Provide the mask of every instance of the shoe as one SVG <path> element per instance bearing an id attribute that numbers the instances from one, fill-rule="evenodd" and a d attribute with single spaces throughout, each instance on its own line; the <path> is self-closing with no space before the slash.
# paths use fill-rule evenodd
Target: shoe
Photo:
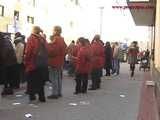
<path id="1" fill-rule="evenodd" d="M 31 96 L 29 95 L 30 102 L 31 101 L 35 101 L 36 100 L 36 96 L 34 95 L 35 96 Z"/>
<path id="2" fill-rule="evenodd" d="M 79 92 L 75 92 L 72 94 L 76 95 L 80 93 Z"/>
<path id="3" fill-rule="evenodd" d="M 96 88 L 90 88 L 87 90 L 96 90 Z"/>
<path id="4" fill-rule="evenodd" d="M 9 88 L 4 88 L 4 89 L 1 94 L 2 96 L 9 95 L 13 95 L 14 94 L 13 89 Z"/>
<path id="5" fill-rule="evenodd" d="M 83 91 L 80 93 L 85 94 L 87 93 L 87 91 Z"/>
<path id="6" fill-rule="evenodd" d="M 58 99 L 58 95 L 51 95 L 46 98 L 50 99 Z"/>
<path id="7" fill-rule="evenodd" d="M 62 97 L 62 94 L 59 94 L 58 97 Z"/>
<path id="8" fill-rule="evenodd" d="M 28 95 L 30 93 L 27 91 L 23 92 Z"/>
<path id="9" fill-rule="evenodd" d="M 20 89 L 20 86 L 16 86 L 14 87 L 12 88 L 14 89 Z"/>
<path id="10" fill-rule="evenodd" d="M 45 98 L 43 99 L 39 99 L 40 102 L 46 102 Z"/>

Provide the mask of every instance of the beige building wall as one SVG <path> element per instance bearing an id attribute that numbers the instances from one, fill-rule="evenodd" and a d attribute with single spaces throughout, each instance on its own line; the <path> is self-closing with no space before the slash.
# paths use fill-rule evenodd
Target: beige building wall
<path id="1" fill-rule="evenodd" d="M 14 18 L 14 10 L 19 11 L 19 19 L 20 20 L 16 21 L 16 24 L 19 29 L 19 31 L 21 31 L 24 35 L 26 32 L 27 29 L 28 31 L 28 27 L 32 25 L 31 24 L 27 22 L 27 16 L 30 16 L 35 17 L 36 12 L 35 12 L 37 8 L 32 5 L 33 0 L 0 0 L 0 5 L 3 5 L 4 7 L 4 16 L 0 16 L 0 23 L 1 21 L 0 27 L 0 31 L 3 32 L 9 32 L 14 33 L 15 31 L 14 32 L 14 27 L 12 26 L 16 25 L 13 23 L 15 23 Z"/>
<path id="2" fill-rule="evenodd" d="M 159 69 L 160 67 L 160 0 L 157 0 L 156 11 L 156 19 L 155 23 L 156 21 L 155 26 L 155 67 Z"/>

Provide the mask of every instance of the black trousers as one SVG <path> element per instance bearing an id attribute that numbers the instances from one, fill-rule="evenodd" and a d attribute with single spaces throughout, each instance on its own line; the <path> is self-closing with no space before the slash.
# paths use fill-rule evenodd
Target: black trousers
<path id="1" fill-rule="evenodd" d="M 100 88 L 101 78 L 101 69 L 95 69 L 97 70 L 93 70 L 91 73 L 92 85 L 91 84 L 92 89 L 95 89 Z"/>
<path id="2" fill-rule="evenodd" d="M 35 94 L 38 94 L 39 98 L 40 101 L 44 101 L 45 100 L 44 85 L 46 80 L 48 80 L 48 76 L 46 75 L 49 75 L 45 73 L 49 72 L 46 70 L 49 70 L 45 68 L 41 68 L 30 72 L 29 74 L 28 72 L 27 79 L 28 84 L 27 89 L 29 90 L 27 90 L 29 94 L 29 99 L 31 100 L 35 100 L 36 98 L 35 99 Z"/>
<path id="3" fill-rule="evenodd" d="M 22 78 L 23 66 L 22 64 L 16 64 L 15 67 L 15 72 L 16 70 L 15 74 L 15 78 L 13 82 L 13 87 L 15 88 L 19 88 L 20 87 L 20 83 Z"/>
<path id="4" fill-rule="evenodd" d="M 110 68 L 108 67 L 105 68 L 106 72 L 106 76 L 110 76 Z"/>
<path id="5" fill-rule="evenodd" d="M 14 83 L 17 78 L 16 65 L 12 65 L 10 66 L 6 66 L 3 70 L 3 76 L 4 84 L 4 88 L 11 88 L 11 90 L 14 86 Z"/>
<path id="6" fill-rule="evenodd" d="M 76 73 L 76 80 L 75 78 L 76 82 L 75 92 L 78 93 L 86 93 L 87 92 L 88 82 L 88 74 L 82 74 Z"/>
<path id="7" fill-rule="evenodd" d="M 131 76 L 132 78 L 134 76 L 135 64 L 130 64 Z"/>

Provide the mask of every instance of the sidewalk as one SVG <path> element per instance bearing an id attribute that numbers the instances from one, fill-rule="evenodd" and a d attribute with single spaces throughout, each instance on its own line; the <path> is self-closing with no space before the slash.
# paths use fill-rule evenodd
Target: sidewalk
<path id="1" fill-rule="evenodd" d="M 140 103 L 139 110 L 138 120 L 159 120 L 158 112 L 158 108 L 155 94 L 155 86 L 147 86 L 145 82 L 148 81 L 149 81 L 153 80 L 153 76 L 151 76 L 151 72 L 145 72 L 144 75 L 144 79 L 141 92 L 141 99 Z"/>
<path id="2" fill-rule="evenodd" d="M 27 96 L 23 94 L 24 91 L 22 90 L 16 93 L 18 95 L 23 95 L 18 97 L 16 95 L 3 98 L 0 99 L 0 120 L 26 120 L 25 114 L 28 113 L 32 114 L 32 120 L 138 120 L 156 120 L 154 114 L 150 115 L 151 112 L 155 113 L 155 109 L 151 109 L 155 102 L 153 100 L 154 96 L 152 93 L 154 89 L 152 88 L 147 89 L 144 84 L 144 80 L 150 79 L 148 72 L 144 73 L 143 71 L 139 72 L 137 65 L 135 76 L 135 80 L 129 80 L 129 66 L 126 64 L 121 64 L 121 71 L 119 76 L 113 76 L 111 80 L 107 80 L 103 76 L 102 83 L 102 89 L 95 91 L 90 91 L 85 95 L 82 94 L 78 95 L 73 95 L 75 85 L 75 81 L 70 77 L 64 75 L 63 86 L 63 97 L 57 100 L 49 100 L 45 103 L 37 103 L 34 105 L 29 105 Z M 46 97 L 50 92 L 50 88 L 46 86 Z M 11 105 L 14 103 L 21 103 L 18 105 Z"/>

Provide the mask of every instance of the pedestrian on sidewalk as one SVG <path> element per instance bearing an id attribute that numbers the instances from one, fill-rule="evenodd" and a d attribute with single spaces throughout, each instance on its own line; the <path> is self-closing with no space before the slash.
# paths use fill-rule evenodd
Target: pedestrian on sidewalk
<path id="1" fill-rule="evenodd" d="M 50 42 L 48 46 L 49 60 L 49 78 L 52 84 L 52 94 L 49 96 L 47 97 L 50 99 L 56 99 L 62 96 L 62 75 L 65 56 L 66 50 L 67 45 L 66 44 L 63 37 L 61 35 L 62 30 L 60 26 L 55 26 L 53 30 L 53 35 L 51 39 L 51 44 Z"/>
<path id="2" fill-rule="evenodd" d="M 128 49 L 128 58 L 127 56 L 128 60 L 129 65 L 130 63 L 130 68 L 131 72 L 130 77 L 133 78 L 135 69 L 135 64 L 137 64 L 137 57 L 139 50 L 137 43 L 138 44 L 136 41 L 133 41 Z"/>
<path id="3" fill-rule="evenodd" d="M 88 83 L 88 76 L 90 72 L 91 66 L 91 59 L 90 50 L 88 44 L 88 40 L 86 39 L 82 39 L 78 42 L 80 42 L 81 47 L 79 51 L 78 52 L 77 60 L 76 64 L 76 68 L 75 73 L 76 71 L 76 76 L 75 81 L 76 79 L 76 85 L 74 94 L 85 93 L 87 93 Z"/>
<path id="4" fill-rule="evenodd" d="M 48 79 L 48 59 L 47 44 L 46 40 L 40 35 L 41 29 L 39 26 L 34 26 L 32 30 L 32 32 L 30 36 L 27 41 L 26 46 L 24 59 L 25 69 L 27 76 L 27 91 L 29 95 L 29 98 L 30 102 L 36 100 L 36 94 L 38 94 L 40 103 L 41 102 L 46 102 L 44 89 L 45 81 L 49 80 Z"/>
<path id="5" fill-rule="evenodd" d="M 13 80 L 14 82 L 16 78 L 15 73 L 16 75 L 16 61 L 17 63 L 16 58 L 16 56 L 13 46 L 11 42 L 10 34 L 6 33 L 4 33 L 0 32 L 0 69 L 1 75 L 0 79 L 1 81 L 4 85 L 3 91 L 2 91 L 1 95 L 12 95 L 14 93 L 13 88 Z"/>
<path id="6" fill-rule="evenodd" d="M 92 81 L 91 88 L 88 89 L 91 90 L 95 90 L 100 88 L 101 80 L 101 71 L 103 67 L 104 69 L 104 65 L 105 59 L 104 61 L 105 57 L 105 51 L 104 46 L 103 46 L 101 41 L 100 39 L 100 35 L 95 35 L 94 39 L 93 39 L 91 44 L 92 54 L 93 54 L 92 57 L 92 68 L 91 77 Z"/>
<path id="7" fill-rule="evenodd" d="M 112 74 L 116 73 L 114 74 L 119 75 L 120 69 L 120 62 L 119 57 L 120 51 L 120 47 L 118 43 L 119 42 L 115 42 L 115 46 L 113 50 L 113 62 L 114 66 L 113 64 L 113 70 Z"/>
<path id="8" fill-rule="evenodd" d="M 112 49 L 110 43 L 111 42 L 106 42 L 105 49 L 105 66 L 106 74 L 107 80 L 110 76 L 110 72 L 112 68 Z"/>
<path id="9" fill-rule="evenodd" d="M 16 70 L 16 74 L 17 72 L 16 76 L 16 80 L 14 82 L 14 88 L 16 89 L 20 88 L 20 82 L 23 81 L 24 81 L 24 63 L 23 65 L 24 61 L 23 63 L 24 58 L 24 54 L 25 42 L 25 36 L 23 35 L 19 32 L 18 31 L 15 35 L 14 43 L 15 45 L 15 51 L 17 59 Z"/>

